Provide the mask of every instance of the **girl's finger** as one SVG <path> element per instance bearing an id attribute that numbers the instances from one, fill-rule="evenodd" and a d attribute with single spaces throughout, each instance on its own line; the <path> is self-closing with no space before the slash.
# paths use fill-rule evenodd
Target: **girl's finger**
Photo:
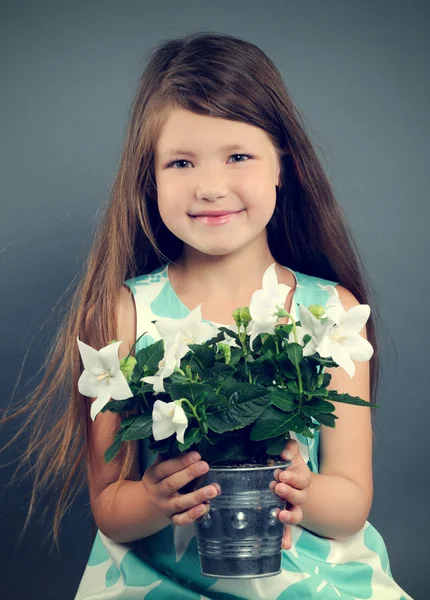
<path id="1" fill-rule="evenodd" d="M 305 489 L 309 486 L 311 477 L 310 472 L 311 471 L 297 472 L 289 471 L 281 471 L 278 475 L 277 481 L 280 483 L 285 483 L 294 488 L 301 490 Z"/>
<path id="2" fill-rule="evenodd" d="M 210 466 L 205 461 L 200 461 L 178 471 L 163 479 L 158 485 L 159 495 L 166 498 L 177 492 L 182 488 L 192 481 L 208 472 Z"/>
<path id="3" fill-rule="evenodd" d="M 287 550 L 291 548 L 292 544 L 292 534 L 290 525 L 284 525 L 284 530 L 282 542 L 282 549 L 283 549 Z"/>
<path id="4" fill-rule="evenodd" d="M 182 513 L 174 514 L 171 519 L 174 524 L 178 526 L 184 526 L 190 524 L 194 522 L 205 514 L 210 510 L 210 504 L 200 504 L 195 506 L 187 511 Z"/>
<path id="5" fill-rule="evenodd" d="M 189 452 L 170 459 L 164 460 L 160 454 L 158 454 L 152 465 L 146 469 L 145 474 L 147 478 L 152 484 L 156 484 L 177 472 L 185 469 L 194 463 L 200 460 L 200 456 L 197 454 L 195 458 L 194 453 Z"/>
<path id="6" fill-rule="evenodd" d="M 297 455 L 300 455 L 300 448 L 298 442 L 295 440 L 292 439 L 288 440 L 285 447 L 280 456 L 284 460 L 294 460 L 294 457 L 295 459 Z"/>
<path id="7" fill-rule="evenodd" d="M 199 489 L 193 492 L 185 494 L 177 493 L 167 500 L 167 504 L 166 505 L 170 514 L 182 513 L 191 510 L 193 507 L 206 505 L 206 503 L 218 495 L 219 483 L 215 483 Z"/>
<path id="8" fill-rule="evenodd" d="M 303 520 L 303 514 L 302 509 L 298 506 L 292 506 L 285 510 L 281 510 L 278 516 L 279 520 L 284 523 L 290 525 L 295 525 L 299 523 Z"/>
<path id="9" fill-rule="evenodd" d="M 303 505 L 307 498 L 307 490 L 298 490 L 292 487 L 282 483 L 280 484 L 276 484 L 274 489 L 276 494 L 289 502 L 293 505 Z"/>

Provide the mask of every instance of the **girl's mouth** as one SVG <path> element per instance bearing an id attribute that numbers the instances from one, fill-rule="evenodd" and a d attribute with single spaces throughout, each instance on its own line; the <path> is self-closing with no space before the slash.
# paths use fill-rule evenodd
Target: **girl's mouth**
<path id="1" fill-rule="evenodd" d="M 203 215 L 201 216 L 191 216 L 192 219 L 203 224 L 208 225 L 222 225 L 230 222 L 240 214 L 244 211 L 242 210 L 237 212 L 218 216 Z"/>

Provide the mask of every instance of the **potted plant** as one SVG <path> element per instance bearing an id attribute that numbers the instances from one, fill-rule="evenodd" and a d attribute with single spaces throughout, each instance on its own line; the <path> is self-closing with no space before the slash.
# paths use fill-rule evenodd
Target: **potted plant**
<path id="1" fill-rule="evenodd" d="M 79 389 L 84 395 L 98 397 L 91 407 L 91 419 L 100 411 L 120 412 L 137 408 L 140 412 L 124 419 L 112 445 L 105 453 L 107 463 L 114 458 L 125 440 L 148 439 L 150 450 L 167 458 L 195 449 L 210 466 L 209 471 L 192 482 L 189 490 L 215 483 L 220 493 L 210 502 L 210 510 L 195 523 L 202 575 L 218 577 L 258 577 L 278 574 L 281 570 L 281 546 L 284 526 L 276 517 L 278 510 L 285 508 L 285 503 L 270 487 L 276 469 L 286 469 L 290 463 L 279 458 L 291 431 L 312 438 L 321 425 L 334 427 L 336 419 L 334 401 L 370 407 L 369 402 L 327 388 L 332 377 L 323 368 L 342 366 L 353 377 L 355 367 L 350 355 L 367 361 L 373 355 L 373 347 L 359 333 L 371 313 L 369 305 L 359 305 L 345 312 L 334 286 L 321 286 L 329 295 L 326 307 L 299 305 L 300 320 L 296 322 L 283 308 L 289 287 L 277 282 L 274 263 L 263 275 L 263 288 L 253 294 L 249 307 L 239 308 L 233 312 L 236 330 L 225 327 L 217 328 L 201 319 L 201 304 L 183 319 L 161 319 L 154 322 L 161 338 L 131 356 L 138 339 L 128 355 L 119 361 L 117 349 L 121 343 L 114 340 L 99 352 L 77 339 L 85 369 L 79 381 Z M 290 317 L 289 324 L 279 324 L 279 318 Z M 348 338 L 348 345 L 342 345 L 338 340 L 343 336 Z"/>

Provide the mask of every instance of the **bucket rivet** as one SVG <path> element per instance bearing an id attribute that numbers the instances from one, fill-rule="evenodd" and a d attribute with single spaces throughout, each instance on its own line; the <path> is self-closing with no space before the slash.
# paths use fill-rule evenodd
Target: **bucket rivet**
<path id="1" fill-rule="evenodd" d="M 234 513 L 231 518 L 232 522 L 232 526 L 236 529 L 244 529 L 248 524 L 248 520 L 247 515 L 243 511 L 239 511 L 239 512 Z"/>

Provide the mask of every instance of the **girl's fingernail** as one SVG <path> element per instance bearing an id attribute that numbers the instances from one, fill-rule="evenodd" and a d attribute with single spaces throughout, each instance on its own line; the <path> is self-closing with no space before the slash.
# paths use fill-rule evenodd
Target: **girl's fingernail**
<path id="1" fill-rule="evenodd" d="M 291 460 L 293 457 L 293 455 L 291 451 L 286 451 L 286 453 L 285 451 L 283 455 L 285 459 L 286 460 Z"/>
<path id="2" fill-rule="evenodd" d="M 190 454 L 190 458 L 192 461 L 193 462 L 198 462 L 196 461 L 200 460 L 200 456 L 198 452 L 191 452 Z"/>

